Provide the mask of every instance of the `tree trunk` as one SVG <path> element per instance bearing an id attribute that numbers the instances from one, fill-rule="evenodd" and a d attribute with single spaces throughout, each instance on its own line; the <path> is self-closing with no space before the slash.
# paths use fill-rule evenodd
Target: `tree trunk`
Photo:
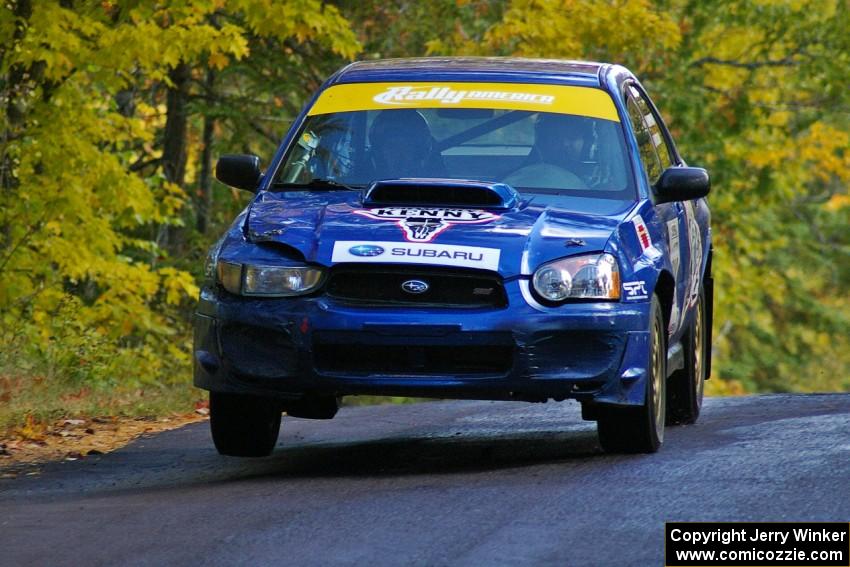
<path id="1" fill-rule="evenodd" d="M 202 234 L 206 233 L 209 224 L 213 206 L 212 175 L 212 147 L 214 135 L 215 119 L 208 110 L 204 117 L 201 163 L 199 179 L 199 200 L 196 221 L 197 230 Z M 208 98 L 212 99 L 212 95 L 215 79 L 215 70 L 209 69 L 206 75 L 205 88 Z"/>
<path id="2" fill-rule="evenodd" d="M 162 164 L 165 176 L 167 180 L 182 187 L 185 175 L 186 159 L 186 139 L 188 115 L 187 107 L 189 96 L 191 69 L 186 63 L 180 63 L 168 74 L 173 84 L 168 90 L 167 97 L 167 116 L 164 134 Z"/>
<path id="3" fill-rule="evenodd" d="M 166 180 L 183 188 L 186 165 L 186 155 L 188 115 L 188 104 L 191 70 L 187 63 L 180 63 L 168 74 L 172 84 L 167 93 L 167 115 L 163 141 L 163 150 L 161 163 Z M 163 225 L 158 230 L 157 241 L 160 246 L 173 252 L 180 246 L 181 237 L 177 228 Z"/>

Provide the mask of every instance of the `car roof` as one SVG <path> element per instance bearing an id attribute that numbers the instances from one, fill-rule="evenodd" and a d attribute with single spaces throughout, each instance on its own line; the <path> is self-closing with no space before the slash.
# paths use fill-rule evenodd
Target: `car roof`
<path id="1" fill-rule="evenodd" d="M 446 81 L 517 82 L 571 84 L 591 86 L 601 86 L 600 76 L 609 65 L 604 63 L 584 61 L 506 57 L 424 57 L 416 58 L 385 59 L 355 62 L 342 69 L 331 79 L 330 84 L 344 83 L 395 81 L 420 81 L 439 80 Z"/>

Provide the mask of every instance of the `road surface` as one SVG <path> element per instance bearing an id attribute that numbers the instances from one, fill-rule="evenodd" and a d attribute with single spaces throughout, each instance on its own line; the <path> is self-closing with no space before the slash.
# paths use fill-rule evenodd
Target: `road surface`
<path id="1" fill-rule="evenodd" d="M 850 521 L 850 394 L 822 395 L 782 395 L 708 399 L 698 425 L 668 428 L 664 448 L 656 455 L 612 456 L 600 452 L 593 423 L 581 421 L 576 403 L 438 402 L 411 405 L 345 408 L 330 422 L 286 418 L 277 449 L 271 457 L 255 460 L 220 457 L 214 451 L 205 422 L 139 440 L 112 454 L 49 465 L 40 476 L 0 481 L 0 565 L 511 565 L 663 565 L 664 521 Z"/>

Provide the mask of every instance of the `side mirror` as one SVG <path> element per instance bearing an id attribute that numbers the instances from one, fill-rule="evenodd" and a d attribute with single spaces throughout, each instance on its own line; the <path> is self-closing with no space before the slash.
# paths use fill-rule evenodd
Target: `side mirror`
<path id="1" fill-rule="evenodd" d="M 255 192 L 258 186 L 262 176 L 260 168 L 260 158 L 254 155 L 248 155 L 240 154 L 238 155 L 224 155 L 220 157 L 216 164 L 215 175 L 218 180 L 227 185 L 237 188 Z"/>
<path id="2" fill-rule="evenodd" d="M 704 168 L 688 167 L 670 167 L 664 171 L 654 187 L 655 194 L 657 203 L 692 200 L 708 196 L 710 189 L 710 178 L 708 173 Z"/>

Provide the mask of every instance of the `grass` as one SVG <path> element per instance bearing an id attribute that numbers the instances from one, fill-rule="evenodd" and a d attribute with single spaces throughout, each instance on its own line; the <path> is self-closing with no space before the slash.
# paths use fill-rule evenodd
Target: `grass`
<path id="1" fill-rule="evenodd" d="M 190 412 L 207 400 L 207 393 L 191 385 L 191 378 L 187 376 L 185 382 L 130 387 L 81 385 L 73 382 L 47 378 L 7 369 L 0 372 L 0 438 L 6 437 L 18 430 L 53 423 L 60 419 L 101 416 L 157 418 Z M 347 396 L 343 402 L 343 406 L 359 406 L 391 403 L 396 404 L 418 403 L 425 400 L 418 398 L 371 396 Z"/>
<path id="2" fill-rule="evenodd" d="M 63 418 L 102 416 L 134 417 L 139 416 L 159 417 L 192 411 L 198 402 L 206 399 L 206 394 L 192 387 L 189 383 L 137 387 L 80 386 L 57 380 L 48 380 L 43 377 L 2 372 L 0 376 L 0 437 L 4 437 L 17 428 L 51 423 Z"/>

